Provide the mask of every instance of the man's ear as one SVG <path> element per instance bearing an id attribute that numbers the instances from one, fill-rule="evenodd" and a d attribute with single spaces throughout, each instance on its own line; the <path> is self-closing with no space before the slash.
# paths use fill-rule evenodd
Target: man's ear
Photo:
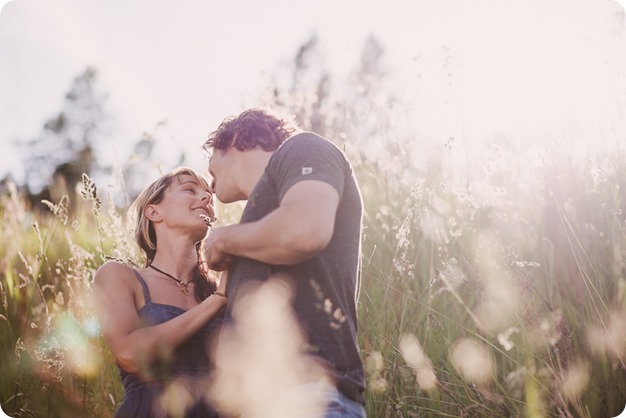
<path id="1" fill-rule="evenodd" d="M 162 216 L 159 211 L 157 207 L 153 205 L 147 205 L 144 211 L 146 218 L 153 222 L 158 222 L 162 220 Z"/>

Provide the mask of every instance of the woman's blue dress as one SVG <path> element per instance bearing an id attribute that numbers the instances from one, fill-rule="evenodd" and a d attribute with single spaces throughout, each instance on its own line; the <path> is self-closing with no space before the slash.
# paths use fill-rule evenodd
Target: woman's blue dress
<path id="1" fill-rule="evenodd" d="M 212 369 L 212 364 L 209 353 L 210 345 L 217 336 L 222 323 L 222 316 L 212 320 L 173 352 L 171 358 L 161 359 L 158 363 L 149 365 L 148 370 L 149 377 L 126 372 L 120 368 L 120 373 L 124 389 L 124 398 L 113 418 L 197 418 L 218 417 L 217 412 L 205 401 L 206 385 L 203 385 Z M 138 272 L 135 273 L 142 286 L 146 304 L 138 310 L 139 318 L 148 326 L 156 325 L 170 320 L 185 312 L 184 308 L 152 302 L 147 284 Z"/>

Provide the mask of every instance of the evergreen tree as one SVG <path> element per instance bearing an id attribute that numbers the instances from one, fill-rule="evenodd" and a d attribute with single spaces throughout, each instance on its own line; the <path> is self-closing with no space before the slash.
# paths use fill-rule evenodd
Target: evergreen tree
<path id="1" fill-rule="evenodd" d="M 26 172 L 25 183 L 30 200 L 34 205 L 38 205 L 41 199 L 57 200 L 62 194 L 72 195 L 76 184 L 81 181 L 83 172 L 91 176 L 99 167 L 95 151 L 98 144 L 104 140 L 107 117 L 104 108 L 107 97 L 97 86 L 97 72 L 93 67 L 88 67 L 74 79 L 65 97 L 61 111 L 55 116 L 46 121 L 40 135 L 25 145 L 25 156 L 23 160 Z"/>

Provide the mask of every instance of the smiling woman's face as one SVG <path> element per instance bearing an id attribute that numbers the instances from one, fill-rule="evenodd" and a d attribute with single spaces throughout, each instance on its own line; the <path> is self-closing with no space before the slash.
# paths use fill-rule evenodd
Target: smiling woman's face
<path id="1" fill-rule="evenodd" d="M 171 184 L 164 192 L 164 198 L 160 203 L 155 205 L 165 225 L 174 228 L 189 227 L 203 236 L 198 239 L 200 239 L 206 234 L 207 228 L 205 217 L 211 218 L 215 218 L 215 210 L 211 193 L 206 185 L 200 183 L 192 175 L 182 174 L 173 178 Z"/>

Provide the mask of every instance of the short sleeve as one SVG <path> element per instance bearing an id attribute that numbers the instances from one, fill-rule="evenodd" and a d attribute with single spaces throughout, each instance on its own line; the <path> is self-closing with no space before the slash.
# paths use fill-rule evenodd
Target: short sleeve
<path id="1" fill-rule="evenodd" d="M 296 135 L 285 142 L 271 158 L 267 168 L 266 173 L 273 183 L 276 189 L 279 203 L 292 185 L 305 180 L 314 180 L 323 181 L 334 187 L 338 192 L 341 198 L 346 178 L 350 172 L 349 164 L 343 153 L 334 145 L 324 138 L 312 133 L 302 133 Z"/>

